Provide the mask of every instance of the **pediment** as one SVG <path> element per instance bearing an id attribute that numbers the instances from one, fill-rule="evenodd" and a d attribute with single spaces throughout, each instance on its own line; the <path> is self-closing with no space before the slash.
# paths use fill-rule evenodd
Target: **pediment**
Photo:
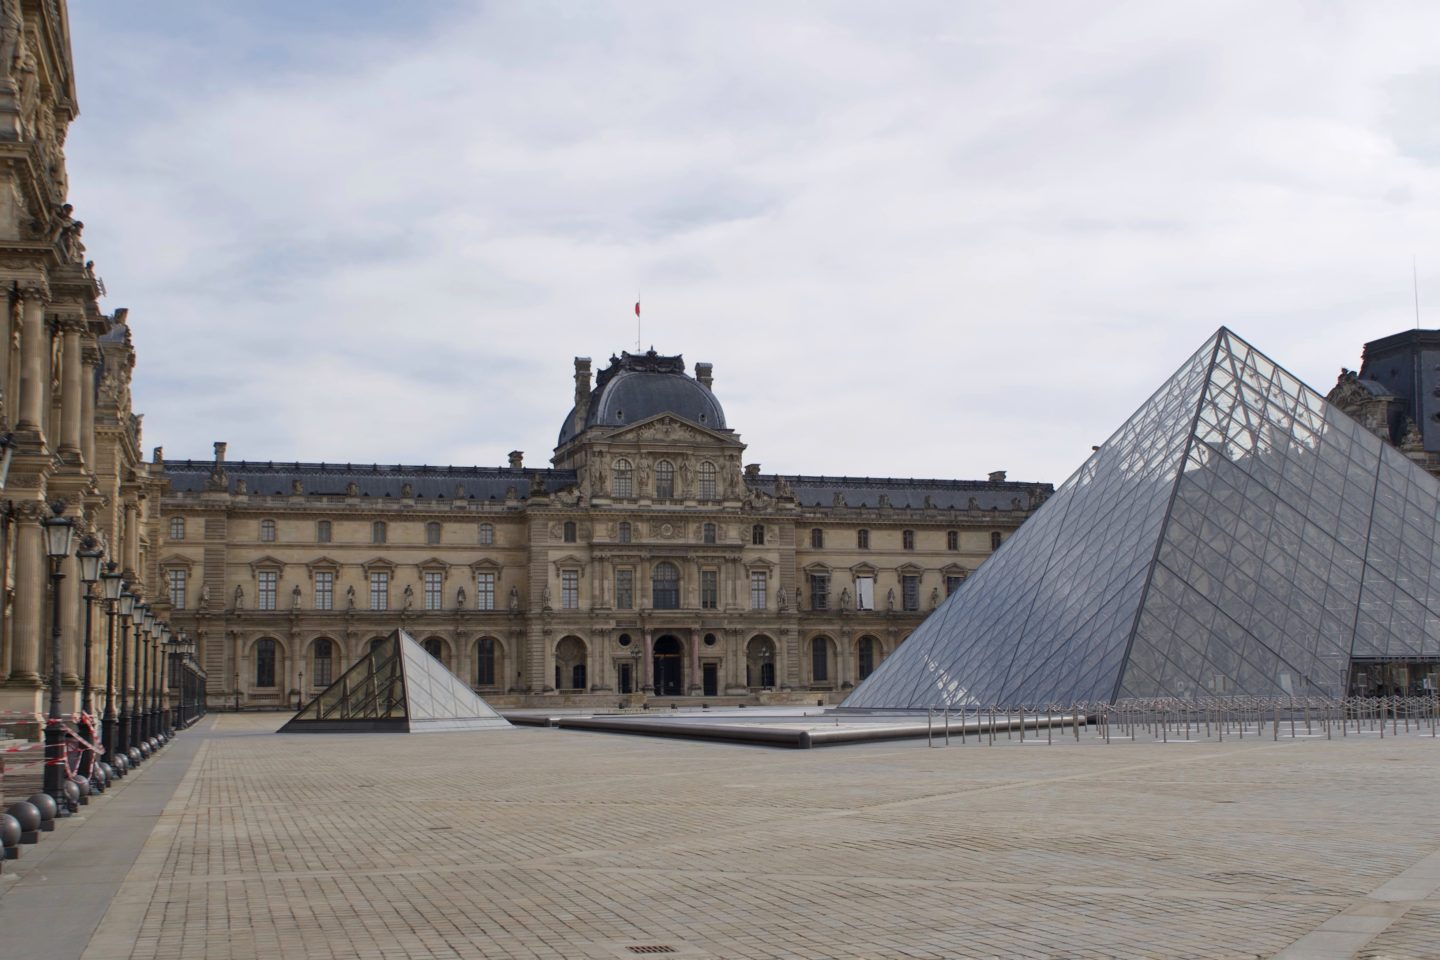
<path id="1" fill-rule="evenodd" d="M 396 565 L 394 562 L 382 557 L 375 557 L 361 564 L 362 567 L 367 573 L 371 571 L 394 571 Z"/>
<path id="2" fill-rule="evenodd" d="M 615 430 L 604 438 L 605 442 L 672 444 L 682 445 L 689 444 L 718 445 L 737 448 L 743 445 L 731 435 L 704 428 L 668 413 L 662 413 Z"/>
<path id="3" fill-rule="evenodd" d="M 249 565 L 253 573 L 259 570 L 266 569 L 283 569 L 286 565 L 284 561 L 269 555 L 266 555 L 249 561 Z"/>
<path id="4" fill-rule="evenodd" d="M 190 558 L 180 554 L 171 554 L 164 557 L 160 560 L 160 566 L 162 569 L 169 568 L 184 568 L 188 570 L 193 567 L 194 561 Z"/>
<path id="5" fill-rule="evenodd" d="M 448 570 L 450 564 L 446 561 L 434 556 L 421 561 L 415 565 L 422 570 Z"/>
<path id="6" fill-rule="evenodd" d="M 316 570 L 338 570 L 342 566 L 341 562 L 325 555 L 305 563 L 312 576 Z"/>

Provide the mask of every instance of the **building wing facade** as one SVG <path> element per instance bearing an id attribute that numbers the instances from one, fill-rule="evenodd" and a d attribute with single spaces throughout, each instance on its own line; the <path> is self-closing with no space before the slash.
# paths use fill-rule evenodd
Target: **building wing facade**
<path id="1" fill-rule="evenodd" d="M 199 641 L 213 699 L 254 707 L 291 705 L 320 691 L 393 629 L 405 629 L 492 703 L 610 704 L 626 696 L 810 702 L 837 699 L 872 671 L 1052 493 L 1049 485 L 1004 480 L 965 481 L 775 475 L 743 462 L 745 446 L 725 419 L 708 363 L 687 374 L 683 359 L 650 354 L 615 356 L 592 382 L 590 360 L 576 359 L 574 400 L 549 467 L 528 468 L 518 450 L 505 467 L 437 467 L 232 461 L 220 443 L 213 460 L 155 463 L 169 483 L 153 573 L 166 587 L 162 614 Z"/>

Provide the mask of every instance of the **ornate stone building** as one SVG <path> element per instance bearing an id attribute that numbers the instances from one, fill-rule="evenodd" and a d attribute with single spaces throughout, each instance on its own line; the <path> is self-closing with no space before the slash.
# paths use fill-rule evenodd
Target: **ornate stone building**
<path id="1" fill-rule="evenodd" d="M 1048 484 L 1006 482 L 1002 472 L 983 482 L 774 475 L 741 463 L 745 448 L 712 390 L 712 365 L 699 363 L 690 377 L 681 358 L 651 353 L 616 357 L 594 379 L 588 358 L 575 360 L 574 406 L 563 421 L 550 468 L 528 468 L 517 450 L 506 467 L 407 466 L 229 461 L 220 442 L 213 460 L 156 462 L 151 469 L 170 483 L 161 503 L 163 539 L 150 572 L 168 587 L 157 611 L 199 640 L 212 702 L 252 707 L 292 705 L 329 684 L 376 640 L 401 625 L 494 703 L 613 705 L 625 696 L 733 701 L 837 699 L 878 664 L 1053 491 Z"/>
<path id="2" fill-rule="evenodd" d="M 1382 438 L 1390 442 L 1432 474 L 1440 477 L 1440 330 L 1413 329 L 1400 332 L 1365 344 L 1359 372 L 1343 368 L 1327 399 Z"/>
<path id="3" fill-rule="evenodd" d="M 0 337 L 0 431 L 12 446 L 13 456 L 0 493 L 0 581 L 5 588 L 0 623 L 0 710 L 30 712 L 41 710 L 49 671 L 48 567 L 40 522 L 49 500 L 62 499 L 84 533 L 94 535 L 141 595 L 147 588 L 150 511 L 157 489 L 140 452 L 140 418 L 132 413 L 129 384 L 135 356 L 123 309 L 106 316 L 97 304 L 104 289 L 81 240 L 83 226 L 68 204 L 64 142 L 77 108 L 66 8 L 59 0 L 0 0 L 0 273 L 7 299 L 5 336 Z M 69 710 L 74 710 L 83 646 L 82 587 L 70 560 L 61 586 L 62 666 Z M 104 617 L 102 604 L 93 620 L 92 668 L 97 685 L 104 682 Z"/>

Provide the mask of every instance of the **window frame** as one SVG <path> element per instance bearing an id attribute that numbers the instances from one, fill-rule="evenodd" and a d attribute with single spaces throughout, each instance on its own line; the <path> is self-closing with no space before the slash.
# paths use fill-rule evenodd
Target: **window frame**
<path id="1" fill-rule="evenodd" d="M 768 587 L 768 571 L 760 570 L 751 570 L 750 575 L 750 610 L 767 610 L 769 606 Z"/>
<path id="2" fill-rule="evenodd" d="M 334 598 L 335 572 L 328 570 L 316 570 L 313 576 L 313 609 L 320 611 L 329 611 L 334 609 Z"/>
<path id="3" fill-rule="evenodd" d="M 173 541 L 184 541 L 186 533 L 185 517 L 171 517 L 169 525 L 169 539 Z"/>
<path id="4" fill-rule="evenodd" d="M 715 464 L 709 461 L 701 461 L 697 471 L 697 496 L 700 501 L 714 501 L 718 499 L 717 470 Z"/>
<path id="5" fill-rule="evenodd" d="M 278 541 L 278 526 L 275 520 L 271 518 L 265 518 L 260 521 L 259 528 L 259 538 L 260 542 L 273 543 Z"/>
<path id="6" fill-rule="evenodd" d="M 655 499 L 675 499 L 675 468 L 673 462 L 667 459 L 660 459 L 655 466 Z"/>
<path id="7" fill-rule="evenodd" d="M 861 528 L 856 530 L 857 549 L 864 550 L 870 549 L 870 532 L 868 528 Z"/>
<path id="8" fill-rule="evenodd" d="M 372 522 L 371 527 L 371 543 L 375 545 L 385 545 L 388 541 L 388 525 L 386 521 L 382 520 L 377 520 Z"/>
<path id="9" fill-rule="evenodd" d="M 815 611 L 829 611 L 829 594 L 830 576 L 828 572 L 815 571 L 808 574 L 808 582 L 810 590 L 810 610 Z"/>
<path id="10" fill-rule="evenodd" d="M 255 688 L 260 689 L 273 689 L 277 687 L 276 678 L 278 673 L 279 653 L 279 642 L 273 638 L 263 637 L 256 641 L 254 649 L 254 668 Z M 266 682 L 266 672 L 268 672 L 268 682 Z"/>
<path id="11" fill-rule="evenodd" d="M 272 612 L 277 609 L 278 591 L 280 572 L 274 569 L 263 569 L 256 572 L 257 582 L 257 603 L 256 607 L 257 611 Z"/>
<path id="12" fill-rule="evenodd" d="M 426 545 L 441 545 L 442 542 L 443 530 L 442 524 L 436 521 L 428 521 L 425 526 Z"/>
<path id="13" fill-rule="evenodd" d="M 561 609 L 572 610 L 580 610 L 580 570 L 571 568 L 560 570 L 561 588 Z"/>
<path id="14" fill-rule="evenodd" d="M 333 526 L 332 521 L 325 519 L 316 521 L 316 543 L 329 543 L 333 542 Z"/>
<path id="15" fill-rule="evenodd" d="M 667 560 L 658 562 L 652 567 L 651 574 L 652 596 L 651 608 L 657 610 L 681 610 L 681 592 L 683 581 L 679 567 L 675 564 Z M 674 571 L 674 577 L 662 579 L 660 575 L 662 570 Z M 662 597 L 668 602 L 661 603 Z M 662 583 L 664 592 L 662 595 Z"/>
<path id="16" fill-rule="evenodd" d="M 902 549 L 908 551 L 914 551 L 916 548 L 916 537 L 914 529 L 906 529 L 902 531 Z"/>
<path id="17" fill-rule="evenodd" d="M 717 525 L 712 522 L 705 522 L 702 526 L 702 543 L 708 545 L 714 545 L 717 541 Z"/>
<path id="18" fill-rule="evenodd" d="M 615 567 L 614 575 L 615 609 L 631 610 L 635 609 L 634 594 L 635 571 L 633 567 Z"/>
<path id="19" fill-rule="evenodd" d="M 824 549 L 825 541 L 824 530 L 820 527 L 813 527 L 810 532 L 811 549 Z"/>
<path id="20" fill-rule="evenodd" d="M 700 574 L 701 588 L 701 609 L 713 610 L 718 609 L 719 588 L 719 574 L 717 569 L 702 569 Z"/>
<path id="21" fill-rule="evenodd" d="M 445 575 L 443 570 L 421 570 L 422 582 L 423 609 L 429 611 L 438 611 L 444 609 L 444 585 Z"/>
<path id="22" fill-rule="evenodd" d="M 947 530 L 946 536 L 947 540 L 947 549 L 950 551 L 957 551 L 960 549 L 959 544 L 959 530 Z"/>
<path id="23" fill-rule="evenodd" d="M 369 611 L 381 612 L 389 610 L 389 597 L 390 575 L 389 571 L 381 570 L 372 570 L 368 572 L 369 600 Z"/>
<path id="24" fill-rule="evenodd" d="M 333 682 L 334 642 L 326 636 L 315 639 L 312 645 L 312 687 L 327 687 Z M 321 657 L 321 644 L 325 644 L 325 655 Z M 325 670 L 320 669 L 323 661 Z"/>
<path id="25" fill-rule="evenodd" d="M 918 574 L 902 574 L 901 580 L 902 592 L 902 610 L 906 612 L 918 612 L 920 608 L 920 594 L 922 583 L 922 576 Z"/>
<path id="26" fill-rule="evenodd" d="M 477 571 L 475 575 L 476 595 L 476 610 L 491 611 L 496 609 L 495 605 L 498 582 L 498 574 L 493 571 Z"/>
<path id="27" fill-rule="evenodd" d="M 173 609 L 182 610 L 186 608 L 188 577 L 188 571 L 183 567 L 172 567 L 166 569 L 166 576 L 167 596 Z"/>
<path id="28" fill-rule="evenodd" d="M 495 528 L 493 523 L 483 522 L 477 526 L 477 539 L 478 545 L 485 546 L 492 546 L 495 542 Z"/>
<path id="29" fill-rule="evenodd" d="M 612 497 L 619 499 L 634 499 L 634 468 L 632 462 L 626 458 L 618 458 L 612 466 Z"/>

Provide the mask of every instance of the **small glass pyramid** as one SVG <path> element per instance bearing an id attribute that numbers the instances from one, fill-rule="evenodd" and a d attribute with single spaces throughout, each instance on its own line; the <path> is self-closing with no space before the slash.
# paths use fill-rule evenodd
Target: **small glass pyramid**
<path id="1" fill-rule="evenodd" d="M 504 727 L 511 725 L 405 631 L 397 630 L 374 647 L 286 723 L 278 732 L 442 732 Z"/>
<path id="2" fill-rule="evenodd" d="M 1345 695 L 1351 661 L 1440 659 L 1440 482 L 1225 328 L 1218 330 L 1008 541 L 842 704 L 842 708 L 907 709 L 952 706 L 1063 704 L 1149 697 Z"/>

